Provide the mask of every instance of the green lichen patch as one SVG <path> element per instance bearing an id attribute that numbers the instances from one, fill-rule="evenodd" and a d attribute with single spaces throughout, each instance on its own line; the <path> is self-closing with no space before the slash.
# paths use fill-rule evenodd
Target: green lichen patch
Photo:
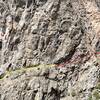
<path id="1" fill-rule="evenodd" d="M 95 91 L 93 94 L 93 96 L 97 99 L 95 100 L 100 100 L 100 95 L 99 91 Z"/>
<path id="2" fill-rule="evenodd" d="M 95 88 L 97 89 L 100 89 L 100 84 L 99 82 Z"/>
<path id="3" fill-rule="evenodd" d="M 88 99 L 89 100 L 93 100 L 92 95 L 90 95 Z"/>
<path id="4" fill-rule="evenodd" d="M 3 75 L 0 75 L 0 80 L 2 80 L 4 78 L 5 74 L 1 74 Z"/>
<path id="5" fill-rule="evenodd" d="M 73 90 L 71 94 L 73 98 L 74 97 L 76 96 L 76 92 Z"/>
<path id="6" fill-rule="evenodd" d="M 41 65 L 32 65 L 24 67 L 21 67 L 15 70 L 9 70 L 5 72 L 6 73 L 2 75 L 1 74 L 0 79 L 4 79 L 4 76 L 6 78 L 11 77 L 15 78 L 14 79 L 22 75 L 27 72 L 31 72 L 29 71 L 34 72 L 38 72 L 40 70 L 47 69 L 45 68 L 55 67 L 55 64 L 46 64 L 48 65 L 44 64 L 39 64 Z"/>
<path id="7" fill-rule="evenodd" d="M 89 96 L 88 100 L 100 100 L 100 82 L 98 82 L 94 89 L 92 91 L 90 96 Z"/>

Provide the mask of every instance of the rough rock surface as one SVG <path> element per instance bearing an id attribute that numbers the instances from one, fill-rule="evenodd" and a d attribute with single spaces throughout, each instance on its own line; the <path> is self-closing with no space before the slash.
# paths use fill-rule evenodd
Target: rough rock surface
<path id="1" fill-rule="evenodd" d="M 0 72 L 0 100 L 86 100 L 91 99 L 95 100 L 100 100 L 100 95 L 96 91 L 98 98 L 89 95 L 94 94 L 95 88 L 100 80 L 100 54 L 97 52 L 100 52 L 100 36 L 99 38 L 100 32 L 100 0 L 0 0 L 0 65 L 1 63 Z M 100 88 L 96 89 L 100 92 Z"/>

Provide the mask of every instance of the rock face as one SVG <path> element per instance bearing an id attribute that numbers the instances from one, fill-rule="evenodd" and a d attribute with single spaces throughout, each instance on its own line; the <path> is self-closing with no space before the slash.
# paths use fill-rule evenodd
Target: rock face
<path id="1" fill-rule="evenodd" d="M 100 0 L 0 0 L 0 65 L 1 63 L 0 72 L 0 76 L 5 76 L 0 82 L 0 100 L 88 100 L 89 96 L 94 90 L 95 86 L 100 80 L 100 66 L 99 68 L 100 60 L 99 52 L 100 48 L 100 37 L 99 39 L 100 31 Z M 13 72 L 8 72 L 11 70 L 16 70 Z M 92 100 L 95 100 L 94 96 Z M 19 71 L 16 69 L 20 69 Z"/>
<path id="2" fill-rule="evenodd" d="M 9 1 L 4 1 L 1 8 L 6 10 L 2 11 L 1 16 L 2 17 L 1 21 L 2 23 L 1 32 L 2 38 L 1 36 L 2 41 L 1 58 L 2 59 L 1 63 L 2 65 L 6 64 L 14 69 L 17 67 L 24 66 L 28 66 L 32 64 L 43 64 L 60 63 L 65 61 L 66 60 L 71 58 L 75 52 L 76 47 L 81 49 L 81 46 L 79 47 L 82 41 L 83 45 L 87 45 L 86 44 L 85 41 L 86 36 L 85 35 L 88 30 L 89 24 L 88 25 L 88 20 L 85 13 L 86 13 L 84 7 L 78 1 L 62 0 L 64 1 L 58 0 L 54 0 L 34 1 L 31 0 L 31 3 L 29 0 L 25 1 L 21 0 L 17 1 L 12 0 L 11 2 Z M 10 9 L 6 9 L 7 7 Z"/>

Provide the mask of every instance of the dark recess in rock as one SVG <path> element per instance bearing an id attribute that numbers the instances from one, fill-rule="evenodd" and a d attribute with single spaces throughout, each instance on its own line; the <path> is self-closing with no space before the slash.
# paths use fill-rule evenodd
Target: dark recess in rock
<path id="1" fill-rule="evenodd" d="M 0 51 L 2 48 L 2 41 L 0 41 Z"/>

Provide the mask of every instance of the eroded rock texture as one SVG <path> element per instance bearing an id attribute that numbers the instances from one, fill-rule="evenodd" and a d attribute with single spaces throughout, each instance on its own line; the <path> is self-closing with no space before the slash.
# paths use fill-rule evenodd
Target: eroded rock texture
<path id="1" fill-rule="evenodd" d="M 55 63 L 59 63 L 63 62 L 67 59 L 70 59 L 73 55 L 75 53 L 75 49 L 78 48 L 82 40 L 85 42 L 86 34 L 87 29 L 88 31 L 88 25 L 87 27 L 88 20 L 86 16 L 86 12 L 83 6 L 78 1 L 62 0 L 64 1 L 58 0 L 48 0 L 40 1 L 42 0 L 37 0 L 31 1 L 27 0 L 25 1 L 21 0 L 17 1 L 12 0 L 11 2 L 9 1 L 4 1 L 2 5 L 0 6 L 3 6 L 1 10 L 2 10 L 1 17 L 2 24 L 1 31 L 2 39 L 1 37 L 2 43 L 2 53 L 1 57 L 2 61 L 1 63 L 3 64 L 7 64 L 14 68 L 17 67 L 23 66 L 27 66 L 31 64 L 37 64 L 46 63 L 44 64 L 50 63 L 48 64 Z M 10 9 L 5 9 L 8 8 Z"/>
<path id="2" fill-rule="evenodd" d="M 100 31 L 100 0 L 0 0 L 0 63 L 1 65 L 0 74 L 5 73 L 6 70 L 15 70 L 24 67 L 35 65 L 42 65 L 43 63 L 44 68 L 41 67 L 33 70 L 34 68 L 29 71 L 27 70 L 20 72 L 15 71 L 14 73 L 11 73 L 2 80 L 0 82 L 0 100 L 88 100 L 89 96 L 99 80 L 100 72 L 100 66 L 99 68 L 100 58 L 99 53 L 97 53 L 100 49 L 100 41 L 99 37 Z M 47 64 L 49 64 L 50 68 Z M 56 65 L 55 67 L 52 65 Z"/>

